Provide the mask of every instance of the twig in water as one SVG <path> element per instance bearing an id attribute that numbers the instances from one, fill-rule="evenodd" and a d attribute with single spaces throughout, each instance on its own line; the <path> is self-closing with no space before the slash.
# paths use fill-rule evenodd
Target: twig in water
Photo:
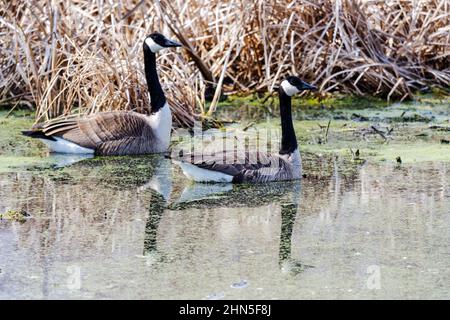
<path id="1" fill-rule="evenodd" d="M 364 159 L 361 159 L 360 156 L 360 151 L 358 148 L 355 153 L 351 148 L 349 148 L 350 151 L 352 156 L 352 160 L 355 161 L 364 161 Z"/>
<path id="2" fill-rule="evenodd" d="M 371 128 L 374 132 L 378 134 L 386 141 L 388 140 L 383 131 L 382 131 L 378 129 L 374 126 L 372 124 Z"/>
<path id="3" fill-rule="evenodd" d="M 325 136 L 325 142 L 328 142 L 328 137 L 329 129 L 331 121 L 330 119 L 328 122 L 326 131 Z"/>
<path id="4" fill-rule="evenodd" d="M 245 127 L 241 130 L 246 131 L 251 127 L 255 125 L 255 122 L 251 121 L 253 122 L 251 122 L 245 126 Z"/>
<path id="5" fill-rule="evenodd" d="M 450 131 L 450 127 L 446 126 L 436 125 L 432 125 L 427 128 L 432 129 L 433 129 L 441 131 Z"/>

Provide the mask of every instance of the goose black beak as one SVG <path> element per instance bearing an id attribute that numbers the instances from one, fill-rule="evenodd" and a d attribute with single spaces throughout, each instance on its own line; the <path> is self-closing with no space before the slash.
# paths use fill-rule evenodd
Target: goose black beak
<path id="1" fill-rule="evenodd" d="M 300 90 L 304 90 L 317 91 L 318 88 L 315 86 L 305 82 L 302 82 L 301 88 L 297 88 Z"/>
<path id="2" fill-rule="evenodd" d="M 165 47 L 181 47 L 182 45 L 182 44 L 178 42 L 173 40 L 165 39 L 164 46 Z"/>

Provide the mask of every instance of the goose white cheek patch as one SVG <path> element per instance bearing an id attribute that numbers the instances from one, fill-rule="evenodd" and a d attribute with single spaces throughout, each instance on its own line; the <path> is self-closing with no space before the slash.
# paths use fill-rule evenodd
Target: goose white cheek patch
<path id="1" fill-rule="evenodd" d="M 155 42 L 154 41 L 151 37 L 149 37 L 145 39 L 145 42 L 146 44 L 153 53 L 155 53 L 164 48 Z"/>
<path id="2" fill-rule="evenodd" d="M 283 81 L 282 81 L 281 85 L 284 91 L 288 96 L 292 96 L 300 91 L 298 88 L 290 84 L 289 81 L 285 80 Z"/>

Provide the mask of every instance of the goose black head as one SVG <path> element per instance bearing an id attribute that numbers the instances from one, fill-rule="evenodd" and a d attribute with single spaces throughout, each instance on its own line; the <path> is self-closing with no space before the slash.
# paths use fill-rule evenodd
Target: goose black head
<path id="1" fill-rule="evenodd" d="M 318 89 L 314 86 L 306 82 L 295 76 L 288 76 L 286 79 L 281 82 L 281 87 L 285 93 L 289 96 L 292 96 L 297 93 L 303 91 L 307 90 L 311 90 L 313 91 Z"/>
<path id="2" fill-rule="evenodd" d="M 146 37 L 144 41 L 145 43 L 152 52 L 155 53 L 161 50 L 162 49 L 172 47 L 179 47 L 183 46 L 179 43 L 173 40 L 171 40 L 159 33 L 155 32 Z"/>

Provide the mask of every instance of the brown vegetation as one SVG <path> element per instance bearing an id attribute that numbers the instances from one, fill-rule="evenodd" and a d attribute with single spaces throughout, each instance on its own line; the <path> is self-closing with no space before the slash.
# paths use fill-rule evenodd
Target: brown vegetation
<path id="1" fill-rule="evenodd" d="M 142 41 L 146 35 L 156 30 L 177 38 L 185 44 L 184 49 L 164 51 L 158 60 L 161 79 L 175 113 L 176 123 L 190 126 L 195 116 L 213 114 L 222 90 L 228 93 L 264 92 L 272 90 L 286 73 L 297 74 L 319 86 L 322 92 L 337 90 L 346 93 L 382 96 L 388 98 L 406 98 L 415 91 L 434 85 L 448 88 L 450 81 L 450 2 L 446 0 L 407 1 L 403 0 L 373 1 L 341 0 L 294 1 L 230 0 L 191 0 L 153 1 L 121 0 L 117 1 L 57 0 L 53 1 L 35 0 L 14 1 L 0 0 L 0 105 L 26 104 L 36 108 L 37 121 L 71 113 L 85 114 L 106 110 L 131 109 L 146 113 L 150 103 L 143 74 Z M 214 82 L 213 102 L 207 107 L 204 91 L 210 82 Z"/>

